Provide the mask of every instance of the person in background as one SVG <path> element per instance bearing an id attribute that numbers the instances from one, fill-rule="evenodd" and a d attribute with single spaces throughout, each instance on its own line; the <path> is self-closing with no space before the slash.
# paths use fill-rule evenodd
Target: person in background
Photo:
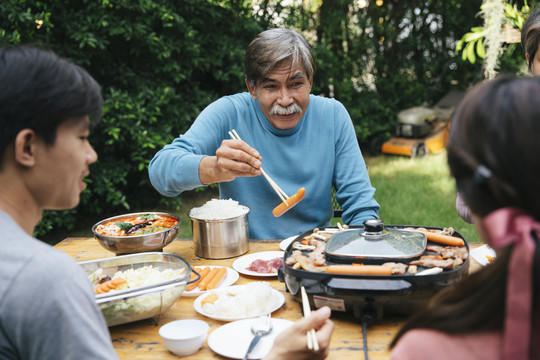
<path id="1" fill-rule="evenodd" d="M 521 44 L 525 54 L 529 70 L 532 75 L 536 76 L 540 75 L 540 53 L 537 52 L 540 41 L 540 8 L 537 8 L 529 14 L 521 31 Z M 461 195 L 458 192 L 456 199 L 456 209 L 461 218 L 468 223 L 472 224 L 471 212 L 463 200 Z"/>
<path id="2" fill-rule="evenodd" d="M 296 32 L 288 29 L 272 29 L 261 32 L 249 45 L 245 53 L 246 92 L 224 97 L 211 104 L 201 112 L 188 131 L 160 150 L 149 163 L 149 175 L 152 185 L 164 196 L 176 196 L 185 191 L 217 182 L 221 199 L 234 199 L 249 208 L 249 238 L 254 239 L 281 239 L 317 227 L 329 225 L 333 214 L 331 188 L 336 188 L 336 198 L 344 210 L 342 219 L 345 224 L 360 225 L 366 220 L 378 217 L 379 208 L 356 137 L 351 118 L 343 105 L 334 99 L 311 95 L 315 65 L 309 46 L 304 38 Z M 297 205 L 280 217 L 273 217 L 272 210 L 282 202 L 262 173 L 263 166 L 265 171 L 289 197 L 304 187 L 307 195 Z M 229 132 L 235 129 L 242 140 L 231 139 Z"/>
<path id="3" fill-rule="evenodd" d="M 540 334 L 540 256 L 537 247 L 540 231 L 540 190 L 538 186 L 540 175 L 540 107 L 540 77 L 519 78 L 512 76 L 501 76 L 493 80 L 481 83 L 468 93 L 454 114 L 448 147 L 448 163 L 460 194 L 469 208 L 476 229 L 486 243 L 496 250 L 496 260 L 434 296 L 427 307 L 416 313 L 403 327 L 392 342 L 392 359 L 515 359 L 540 359 L 540 345 L 536 340 Z"/>
<path id="4" fill-rule="evenodd" d="M 93 289 L 84 271 L 68 255 L 32 237 L 44 209 L 71 209 L 79 203 L 80 194 L 86 187 L 84 180 L 89 174 L 89 165 L 97 161 L 97 155 L 88 140 L 90 124 L 100 118 L 102 101 L 98 84 L 85 70 L 58 57 L 51 52 L 28 47 L 0 48 L 0 209 L 0 308 L 0 359 L 116 359 L 107 326 L 96 304 Z"/>
<path id="5" fill-rule="evenodd" d="M 533 75 L 540 75 L 540 53 L 538 53 L 538 45 L 540 42 L 540 8 L 537 8 L 529 14 L 522 28 L 521 35 L 521 44 L 524 50 L 529 70 Z"/>

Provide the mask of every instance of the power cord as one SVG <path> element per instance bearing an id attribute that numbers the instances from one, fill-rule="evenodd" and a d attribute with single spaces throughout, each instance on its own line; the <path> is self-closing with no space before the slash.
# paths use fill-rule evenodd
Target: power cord
<path id="1" fill-rule="evenodd" d="M 363 337 L 364 359 L 368 360 L 367 331 L 367 326 L 372 323 L 373 320 L 376 312 L 371 302 L 369 302 L 363 310 L 362 313 L 362 329 Z"/>

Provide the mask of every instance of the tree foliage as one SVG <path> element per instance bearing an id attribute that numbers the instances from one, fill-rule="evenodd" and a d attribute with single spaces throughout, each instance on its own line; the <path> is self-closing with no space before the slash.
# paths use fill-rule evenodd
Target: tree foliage
<path id="1" fill-rule="evenodd" d="M 82 0 L 71 2 L 28 0 L 5 0 L 0 3 L 0 42 L 4 44 L 32 44 L 51 49 L 87 69 L 100 82 L 105 101 L 102 121 L 93 132 L 91 140 L 99 155 L 99 161 L 92 166 L 88 189 L 83 194 L 81 205 L 75 210 L 63 212 L 47 212 L 40 229 L 42 233 L 53 227 L 70 228 L 80 217 L 147 209 L 167 200 L 167 207 L 178 206 L 178 199 L 164 199 L 150 186 L 146 167 L 156 151 L 188 128 L 202 109 L 220 96 L 245 90 L 243 60 L 246 46 L 259 31 L 272 27 L 295 28 L 309 40 L 317 65 L 312 93 L 338 98 L 347 108 L 353 120 L 359 141 L 363 144 L 375 135 L 390 134 L 398 111 L 424 103 L 432 104 L 450 89 L 464 89 L 481 79 L 481 64 L 464 61 L 455 51 L 455 43 L 470 29 L 483 23 L 477 16 L 482 0 L 434 0 L 428 1 L 406 0 L 295 0 L 288 2 L 265 0 Z M 517 50 L 509 62 L 501 62 L 503 67 L 523 60 Z"/>
<path id="2" fill-rule="evenodd" d="M 105 215 L 154 207 L 159 202 L 168 200 L 167 206 L 173 207 L 179 204 L 179 199 L 164 199 L 150 186 L 146 167 L 156 151 L 188 128 L 200 111 L 219 96 L 243 90 L 243 63 L 244 49 L 261 28 L 246 8 L 238 4 L 233 8 L 198 0 L 84 0 L 75 2 L 7 0 L 0 3 L 0 41 L 4 44 L 30 44 L 49 49 L 83 67 L 101 84 L 104 104 L 102 121 L 93 131 L 90 139 L 99 156 L 98 162 L 92 166 L 88 189 L 82 195 L 81 204 L 76 210 L 46 212 L 37 233 L 42 234 L 54 227 L 71 229 L 83 216 Z"/>

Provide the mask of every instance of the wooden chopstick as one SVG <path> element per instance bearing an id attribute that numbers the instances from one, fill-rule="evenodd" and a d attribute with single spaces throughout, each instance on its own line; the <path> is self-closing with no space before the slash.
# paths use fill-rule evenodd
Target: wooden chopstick
<path id="1" fill-rule="evenodd" d="M 263 169 L 262 166 L 260 169 L 262 173 L 283 202 L 287 205 L 288 205 L 287 200 L 289 197 L 270 177 Z M 240 136 L 238 134 L 235 130 L 236 129 L 232 129 L 232 133 L 231 131 L 228 132 L 231 137 L 232 138 L 236 140 L 241 140 Z"/>
<path id="2" fill-rule="evenodd" d="M 316 337 L 316 333 L 314 329 L 312 329 L 307 332 L 307 339 L 308 349 L 316 351 L 319 351 L 319 345 Z M 304 312 L 304 317 L 308 317 L 310 315 L 311 311 L 309 303 L 309 300 L 305 289 L 303 285 L 301 288 L 302 303 Z"/>
<path id="3" fill-rule="evenodd" d="M 261 171 L 267 180 L 278 194 L 282 200 L 283 201 L 288 205 L 287 201 L 285 200 L 290 197 L 280 188 L 270 176 L 266 173 L 262 167 L 261 166 Z M 232 129 L 232 133 L 235 135 L 233 137 L 229 131 L 229 133 L 234 139 L 241 140 L 240 136 L 238 134 L 235 129 Z"/>

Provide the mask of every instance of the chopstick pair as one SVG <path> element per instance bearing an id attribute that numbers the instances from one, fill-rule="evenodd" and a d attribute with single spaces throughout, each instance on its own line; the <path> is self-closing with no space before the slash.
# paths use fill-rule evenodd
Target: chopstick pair
<path id="1" fill-rule="evenodd" d="M 311 329 L 306 333 L 307 337 L 307 341 L 308 349 L 316 351 L 319 351 L 319 345 L 316 337 L 316 333 L 314 329 Z M 301 290 L 302 302 L 304 314 L 304 317 L 308 317 L 310 315 L 311 311 L 309 303 L 309 300 L 305 289 L 302 285 Z"/>
<path id="2" fill-rule="evenodd" d="M 287 200 L 289 197 L 270 177 L 263 169 L 262 166 L 260 169 L 262 173 L 274 190 L 278 195 L 283 202 L 288 206 Z M 231 131 L 228 132 L 231 137 L 232 138 L 236 140 L 241 140 L 240 136 L 238 134 L 235 130 L 236 129 L 232 129 L 232 133 Z"/>

